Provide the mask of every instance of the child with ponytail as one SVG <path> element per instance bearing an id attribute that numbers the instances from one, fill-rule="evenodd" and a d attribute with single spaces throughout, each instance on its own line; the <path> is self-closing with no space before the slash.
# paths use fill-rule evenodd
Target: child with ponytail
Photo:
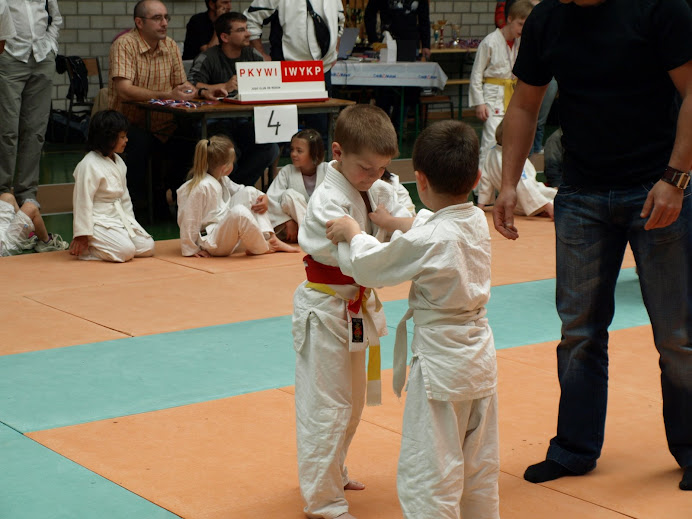
<path id="1" fill-rule="evenodd" d="M 298 252 L 297 248 L 288 245 L 276 237 L 267 213 L 268 203 L 267 196 L 253 187 L 236 184 L 228 178 L 233 168 L 235 153 L 232 142 L 226 136 L 218 135 L 207 139 L 202 139 L 196 145 L 193 167 L 188 176 L 188 180 L 177 190 L 178 210 L 178 224 L 180 228 L 182 255 L 187 256 L 205 257 L 216 256 L 228 256 L 236 249 L 241 241 L 248 255 L 276 252 Z"/>

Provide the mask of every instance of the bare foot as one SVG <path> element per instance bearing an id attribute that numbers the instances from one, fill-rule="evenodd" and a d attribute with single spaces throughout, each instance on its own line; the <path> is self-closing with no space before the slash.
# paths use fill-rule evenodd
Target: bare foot
<path id="1" fill-rule="evenodd" d="M 353 480 L 349 480 L 349 482 L 344 486 L 344 490 L 363 490 L 365 489 L 365 485 L 363 483 Z"/>
<path id="2" fill-rule="evenodd" d="M 269 248 L 270 249 L 263 253 L 254 253 L 248 250 L 245 251 L 245 254 L 248 256 L 260 255 L 273 253 L 276 252 L 276 249 L 272 248 L 271 243 L 269 247 Z"/>
<path id="3" fill-rule="evenodd" d="M 296 247 L 294 247 L 284 242 L 275 236 L 275 235 L 267 240 L 269 244 L 271 252 L 280 252 L 297 253 L 301 251 Z"/>

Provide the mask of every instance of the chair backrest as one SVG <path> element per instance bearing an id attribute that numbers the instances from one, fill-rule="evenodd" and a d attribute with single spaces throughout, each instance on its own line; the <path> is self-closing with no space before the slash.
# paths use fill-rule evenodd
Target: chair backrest
<path id="1" fill-rule="evenodd" d="M 84 63 L 89 77 L 98 76 L 99 82 L 99 88 L 104 88 L 100 65 L 98 58 L 94 57 L 88 57 L 82 59 Z"/>

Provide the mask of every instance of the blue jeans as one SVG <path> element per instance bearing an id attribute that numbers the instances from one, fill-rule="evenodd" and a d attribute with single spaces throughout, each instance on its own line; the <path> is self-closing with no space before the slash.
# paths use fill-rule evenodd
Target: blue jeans
<path id="1" fill-rule="evenodd" d="M 629 241 L 637 264 L 643 300 L 652 325 L 655 345 L 660 355 L 664 423 L 670 451 L 681 467 L 692 466 L 692 348 L 690 342 L 692 323 L 690 250 L 692 246 L 692 234 L 688 228 L 692 214 L 690 188 L 686 190 L 682 211 L 678 219 L 668 227 L 646 231 L 640 213 L 649 190 L 654 186 L 650 184 L 623 189 L 597 190 L 561 185 L 554 203 L 555 212 L 557 276 L 556 304 L 562 323 L 562 339 L 557 348 L 558 374 L 561 390 L 557 434 L 551 441 L 546 457 L 577 473 L 584 473 L 594 468 L 603 444 L 607 399 L 608 371 L 608 328 L 613 318 L 615 285 L 626 247 Z"/>

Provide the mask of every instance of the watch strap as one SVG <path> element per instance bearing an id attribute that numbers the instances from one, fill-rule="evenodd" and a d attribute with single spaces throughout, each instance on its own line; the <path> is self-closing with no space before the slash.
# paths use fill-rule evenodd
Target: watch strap
<path id="1" fill-rule="evenodd" d="M 688 185 L 690 181 L 690 173 L 686 172 L 667 166 L 664 171 L 661 180 L 662 180 L 680 189 L 685 189 Z"/>

